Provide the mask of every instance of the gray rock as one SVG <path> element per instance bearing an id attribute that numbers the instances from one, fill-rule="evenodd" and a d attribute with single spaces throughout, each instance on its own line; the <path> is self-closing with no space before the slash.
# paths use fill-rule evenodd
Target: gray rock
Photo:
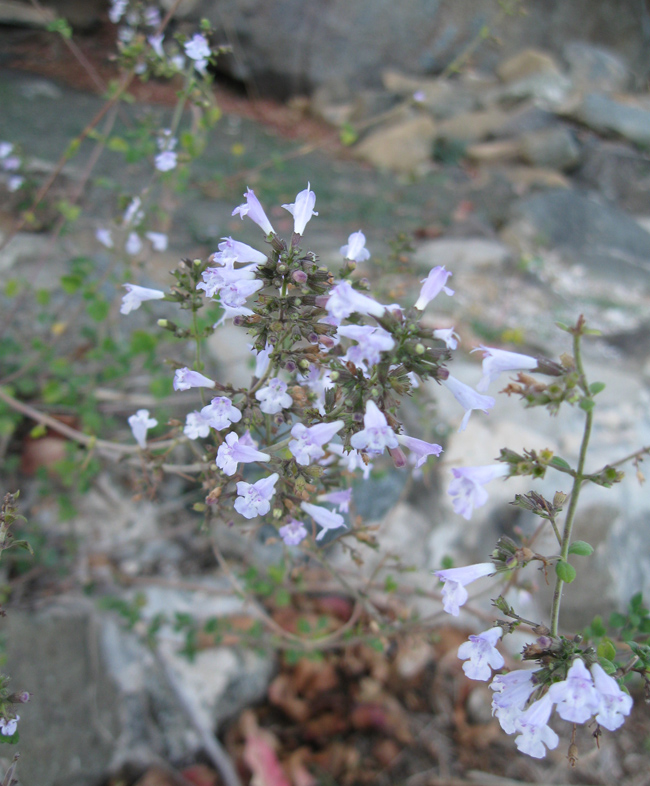
<path id="1" fill-rule="evenodd" d="M 515 83 L 535 75 L 545 73 L 560 74 L 559 66 L 551 54 L 535 49 L 529 48 L 500 63 L 496 69 L 496 73 L 502 81 L 508 84 Z"/>
<path id="2" fill-rule="evenodd" d="M 599 133 L 619 135 L 643 148 L 650 148 L 650 109 L 636 103 L 633 96 L 626 100 L 596 93 L 591 93 L 585 96 L 578 103 L 563 110 L 562 113 L 586 125 Z"/>
<path id="3" fill-rule="evenodd" d="M 398 94 L 405 98 L 412 99 L 417 95 L 418 103 L 429 111 L 435 118 L 440 119 L 451 117 L 459 113 L 470 112 L 477 108 L 478 102 L 477 94 L 486 82 L 492 86 L 495 80 L 472 80 L 466 79 L 452 82 L 446 79 L 419 78 L 407 76 L 396 71 L 386 71 L 381 75 L 384 86 L 389 92 Z"/>
<path id="4" fill-rule="evenodd" d="M 525 161 L 535 166 L 563 170 L 575 169 L 580 160 L 580 149 L 573 134 L 565 127 L 556 127 L 526 134 L 520 138 L 520 152 Z"/>
<path id="5" fill-rule="evenodd" d="M 536 72 L 491 91 L 487 91 L 484 97 L 484 101 L 489 103 L 497 101 L 502 104 L 510 104 L 519 102 L 524 100 L 533 99 L 539 107 L 550 110 L 558 108 L 564 104 L 572 88 L 571 80 L 561 73 L 552 70 Z"/>
<path id="6" fill-rule="evenodd" d="M 445 238 L 427 242 L 418 248 L 413 257 L 414 264 L 423 272 L 428 272 L 433 266 L 440 265 L 455 272 L 464 273 L 481 269 L 493 271 L 501 269 L 511 256 L 511 252 L 508 247 L 496 241 L 472 238 L 452 239 Z"/>
<path id="7" fill-rule="evenodd" d="M 604 198 L 631 213 L 635 214 L 647 211 L 650 200 L 650 162 L 646 156 L 622 142 L 603 141 L 594 137 L 582 146 L 582 164 L 576 174 L 576 181 L 581 187 L 599 192 Z"/>
<path id="8" fill-rule="evenodd" d="M 509 233 L 547 247 L 556 248 L 566 255 L 567 260 L 584 265 L 589 272 L 614 282 L 623 281 L 634 284 L 650 285 L 650 234 L 642 229 L 634 219 L 615 206 L 600 202 L 574 190 L 562 189 L 548 191 L 528 197 L 513 204 L 508 229 Z"/>
<path id="9" fill-rule="evenodd" d="M 569 66 L 571 80 L 576 88 L 585 91 L 612 92 L 623 91 L 628 88 L 630 80 L 630 73 L 627 65 L 623 57 L 606 48 L 594 45 L 586 41 L 573 41 L 564 46 L 563 55 Z"/>
<path id="10" fill-rule="evenodd" d="M 509 117 L 507 112 L 496 107 L 492 107 L 488 109 L 458 114 L 438 123 L 436 133 L 437 139 L 456 140 L 466 143 L 473 143 L 492 136 L 497 136 L 508 121 Z"/>
<path id="11" fill-rule="evenodd" d="M 428 116 L 420 114 L 397 123 L 382 127 L 370 133 L 353 148 L 356 156 L 378 167 L 392 170 L 401 173 L 410 174 L 419 172 L 431 163 L 436 127 L 434 121 Z"/>

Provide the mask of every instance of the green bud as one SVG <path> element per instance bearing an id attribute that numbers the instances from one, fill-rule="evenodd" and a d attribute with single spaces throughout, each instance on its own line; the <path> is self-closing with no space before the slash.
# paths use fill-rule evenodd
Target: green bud
<path id="1" fill-rule="evenodd" d="M 415 351 L 417 355 L 422 355 L 426 352 L 426 348 L 422 343 L 418 343 L 415 347 Z"/>
<path id="2" fill-rule="evenodd" d="M 304 357 L 298 364 L 301 368 L 305 369 L 309 369 L 310 364 L 308 360 Z"/>
<path id="3" fill-rule="evenodd" d="M 334 382 L 335 382 L 339 379 L 340 375 L 339 371 L 336 370 L 330 373 L 330 380 Z"/>
<path id="4" fill-rule="evenodd" d="M 274 508 L 272 514 L 274 519 L 279 519 L 283 516 L 283 512 L 281 508 Z"/>
<path id="5" fill-rule="evenodd" d="M 162 328 L 167 328 L 169 323 L 167 319 L 160 319 L 158 320 L 157 321 L 157 325 Z"/>

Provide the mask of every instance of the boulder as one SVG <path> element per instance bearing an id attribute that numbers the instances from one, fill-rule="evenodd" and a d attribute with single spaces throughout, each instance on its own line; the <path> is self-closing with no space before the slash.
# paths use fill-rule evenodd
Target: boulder
<path id="1" fill-rule="evenodd" d="M 522 51 L 499 64 L 496 70 L 497 74 L 502 81 L 507 84 L 515 83 L 535 75 L 548 73 L 560 75 L 560 69 L 553 56 L 546 52 L 530 48 Z"/>
<path id="2" fill-rule="evenodd" d="M 590 93 L 568 107 L 559 110 L 565 115 L 580 122 L 599 133 L 618 135 L 641 147 L 646 148 L 650 147 L 650 109 L 638 101 L 635 97 L 611 96 L 598 93 Z"/>
<path id="3" fill-rule="evenodd" d="M 520 153 L 523 159 L 534 166 L 563 170 L 575 169 L 580 160 L 580 149 L 570 129 L 560 126 L 522 135 L 520 139 Z"/>
<path id="4" fill-rule="evenodd" d="M 427 167 L 431 161 L 436 130 L 435 122 L 428 115 L 418 114 L 399 122 L 379 128 L 369 134 L 353 148 L 357 157 L 383 169 L 389 169 L 399 173 L 408 174 L 416 173 Z"/>
<path id="5" fill-rule="evenodd" d="M 628 88 L 630 81 L 630 73 L 625 59 L 616 53 L 604 47 L 594 45 L 585 41 L 573 41 L 566 44 L 563 51 L 563 56 L 569 67 L 569 74 L 575 88 L 587 92 L 591 91 L 604 93 L 624 91 Z"/>

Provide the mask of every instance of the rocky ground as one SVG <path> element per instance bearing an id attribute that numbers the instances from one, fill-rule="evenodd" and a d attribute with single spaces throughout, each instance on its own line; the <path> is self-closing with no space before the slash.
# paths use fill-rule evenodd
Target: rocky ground
<path id="1" fill-rule="evenodd" d="M 175 206 L 170 249 L 148 261 L 145 272 L 151 285 L 164 285 L 178 257 L 210 254 L 223 234 L 255 241 L 229 213 L 247 184 L 268 204 L 287 202 L 310 180 L 321 216 L 310 225 L 307 239 L 324 260 L 333 261 L 349 233 L 363 227 L 373 256 L 363 271 L 387 297 L 415 297 L 419 280 L 436 263 L 453 271 L 456 296 L 436 303 L 436 327 L 454 326 L 462 340 L 455 375 L 472 385 L 480 378 L 478 360 L 468 351 L 481 343 L 554 356 L 570 348 L 553 323 L 574 321 L 581 312 L 603 335 L 587 347 L 587 372 L 607 383 L 594 436 L 594 467 L 650 444 L 648 345 L 650 341 L 650 97 L 629 91 L 632 80 L 622 57 L 579 43 L 559 57 L 533 50 L 502 61 L 495 74 L 475 74 L 469 65 L 451 79 L 423 79 L 388 71 L 383 89 L 350 94 L 328 87 L 286 106 L 251 101 L 219 87 L 216 94 L 224 113 L 182 199 Z M 488 691 L 465 679 L 455 652 L 467 629 L 408 630 L 380 654 L 365 642 L 309 660 L 266 647 L 236 648 L 250 632 L 251 604 L 237 597 L 189 508 L 191 501 L 181 480 L 167 481 L 156 500 L 139 497 L 128 471 L 108 468 L 89 492 L 75 501 L 77 515 L 61 525 L 54 496 L 41 496 L 37 480 L 17 474 L 7 479 L 23 488 L 27 515 L 43 547 L 39 564 L 7 573 L 12 599 L 6 623 L 8 667 L 17 682 L 35 692 L 20 724 L 23 786 L 91 786 L 102 783 L 159 786 L 218 783 L 205 741 L 215 727 L 246 778 L 260 760 L 284 762 L 285 781 L 259 776 L 262 784 L 495 784 L 649 784 L 648 717 L 641 697 L 623 732 L 601 739 L 599 751 L 584 732 L 580 765 L 572 770 L 561 747 L 541 763 L 518 756 L 490 717 Z M 396 619 L 415 608 L 408 587 L 432 588 L 429 572 L 448 554 L 460 562 L 482 560 L 498 535 L 517 526 L 529 531 L 531 520 L 504 513 L 504 503 L 529 487 L 494 487 L 489 502 L 468 524 L 454 514 L 444 492 L 450 465 L 490 463 L 504 444 L 514 449 L 550 447 L 571 460 L 577 455 L 581 415 L 570 411 L 555 419 L 518 409 L 504 399 L 487 418 L 476 412 L 468 432 L 444 434 L 445 454 L 435 472 L 414 484 L 391 472 L 358 489 L 357 510 L 403 560 L 416 568 L 385 612 Z M 8 33 L 0 81 L 0 140 L 19 140 L 37 178 L 48 174 L 69 140 L 102 105 L 63 48 L 41 32 Z M 585 571 L 567 594 L 565 613 L 575 626 L 587 625 L 595 613 L 622 607 L 638 588 L 650 594 L 650 548 L 647 537 L 648 495 L 632 473 L 619 487 L 586 493 L 578 529 L 596 548 L 592 571 Z M 128 194 L 145 171 L 109 153 L 99 163 L 74 230 L 50 246 L 43 233 L 21 231 L 0 253 L 0 275 L 5 281 L 18 273 L 54 293 L 70 258 L 84 254 L 104 265 L 94 234 L 114 208 L 99 180 L 109 178 Z M 267 592 L 268 548 L 229 537 L 220 545 L 237 566 L 244 557 L 251 572 L 247 592 L 274 622 L 296 632 L 306 622 L 329 631 L 347 623 L 354 609 L 323 580 L 321 592 L 295 594 L 287 606 L 284 580 Z M 245 371 L 244 349 L 234 332 L 211 347 L 217 367 L 234 379 Z M 124 113 L 143 110 L 167 117 L 174 91 L 149 83 L 137 91 L 138 105 Z M 103 30 L 84 44 L 102 79 L 110 78 L 109 33 Z M 155 657 L 142 641 L 148 626 L 162 610 L 176 616 Z M 427 411 L 431 431 L 460 420 L 457 404 L 434 391 L 436 406 Z M 398 269 L 387 262 L 391 240 L 400 231 L 413 236 L 414 250 Z M 186 621 L 190 612 L 202 621 L 229 618 L 220 646 Z M 85 148 L 64 170 L 61 194 L 78 182 L 89 152 Z M 3 190 L 0 231 L 8 233 L 18 203 Z M 441 623 L 436 595 L 417 602 L 420 614 Z M 105 400 L 106 411 L 119 417 L 133 404 Z M 489 611 L 488 599 L 475 600 L 477 619 Z M 344 147 L 337 129 L 356 141 Z M 555 491 L 551 479 L 537 489 Z"/>

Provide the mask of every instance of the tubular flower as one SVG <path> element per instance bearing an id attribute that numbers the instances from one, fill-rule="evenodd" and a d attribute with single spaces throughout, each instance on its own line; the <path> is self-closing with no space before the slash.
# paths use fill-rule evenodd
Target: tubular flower
<path id="1" fill-rule="evenodd" d="M 492 674 L 492 669 L 499 669 L 503 667 L 505 662 L 503 657 L 494 646 L 504 633 L 501 627 L 495 627 L 476 635 L 470 635 L 468 641 L 461 644 L 458 650 L 458 658 L 466 661 L 462 667 L 466 675 L 471 679 L 485 681 L 489 680 Z"/>
<path id="2" fill-rule="evenodd" d="M 471 414 L 472 410 L 480 410 L 487 414 L 490 409 L 494 406 L 495 402 L 494 398 L 477 393 L 473 388 L 461 382 L 450 374 L 447 379 L 443 380 L 443 384 L 450 390 L 456 399 L 465 410 L 465 414 L 459 428 L 459 432 L 465 430 Z"/>
<path id="3" fill-rule="evenodd" d="M 239 409 L 231 402 L 229 398 L 224 396 L 213 398 L 208 406 L 203 407 L 200 414 L 207 423 L 213 428 L 220 431 L 241 420 L 242 415 Z"/>
<path id="4" fill-rule="evenodd" d="M 148 429 L 152 428 L 158 425 L 158 420 L 149 417 L 150 413 L 145 409 L 140 409 L 133 415 L 128 418 L 128 422 L 134 437 L 139 446 L 144 450 L 146 447 L 146 436 Z"/>
<path id="5" fill-rule="evenodd" d="M 321 540 L 329 529 L 337 529 L 345 525 L 344 519 L 341 515 L 321 506 L 314 505 L 306 502 L 301 502 L 301 508 L 322 528 L 315 540 Z"/>
<path id="6" fill-rule="evenodd" d="M 600 703 L 598 693 L 593 683 L 592 676 L 581 659 L 576 657 L 569 669 L 566 680 L 553 684 L 548 691 L 548 695 L 557 706 L 557 711 L 562 719 L 575 723 L 584 723 L 599 709 Z"/>
<path id="7" fill-rule="evenodd" d="M 123 297 L 120 312 L 125 315 L 135 310 L 139 309 L 140 305 L 145 301 L 161 299 L 165 297 L 165 293 L 163 291 L 142 287 L 132 284 L 125 284 L 124 287 L 128 292 Z"/>
<path id="8" fill-rule="evenodd" d="M 452 504 L 455 512 L 463 516 L 466 520 L 470 520 L 474 508 L 483 506 L 489 497 L 483 486 L 496 478 L 508 476 L 510 470 L 508 464 L 497 464 L 484 466 L 457 468 L 453 468 L 452 473 L 454 477 L 447 491 L 452 498 Z"/>
<path id="9" fill-rule="evenodd" d="M 536 758 L 544 758 L 546 754 L 546 747 L 553 750 L 559 743 L 559 739 L 556 733 L 547 725 L 553 705 L 552 699 L 546 694 L 519 715 L 517 722 L 517 731 L 521 732 L 515 739 L 515 744 L 520 751 Z"/>
<path id="10" fill-rule="evenodd" d="M 275 485 L 279 477 L 278 472 L 273 474 L 252 484 L 242 481 L 237 482 L 237 492 L 238 496 L 234 503 L 235 509 L 243 516 L 248 519 L 254 518 L 259 515 L 264 515 L 270 511 L 270 501 L 275 493 Z"/>
<path id="11" fill-rule="evenodd" d="M 256 391 L 255 396 L 257 400 L 261 402 L 260 407 L 261 411 L 267 414 L 275 414 L 293 405 L 293 400 L 290 394 L 287 393 L 287 384 L 277 377 L 270 379 L 267 385 Z"/>
<path id="12" fill-rule="evenodd" d="M 217 466 L 227 475 L 233 475 L 237 470 L 238 463 L 248 463 L 261 461 L 266 462 L 270 460 L 270 455 L 260 451 L 242 439 L 233 431 L 226 435 L 225 442 L 220 445 L 217 453 L 216 462 Z"/>
<path id="13" fill-rule="evenodd" d="M 248 187 L 245 194 L 246 202 L 235 208 L 232 213 L 233 216 L 239 214 L 242 219 L 247 216 L 262 228 L 266 235 L 276 234 L 258 199 L 251 189 Z"/>
<path id="14" fill-rule="evenodd" d="M 595 720 L 606 729 L 613 731 L 620 727 L 631 710 L 633 701 L 630 695 L 621 690 L 616 680 L 605 672 L 599 664 L 595 663 L 590 667 L 599 700 L 599 705 Z"/>
<path id="15" fill-rule="evenodd" d="M 299 545 L 307 536 L 307 531 L 303 522 L 295 519 L 291 518 L 287 524 L 279 528 L 278 532 L 286 546 L 292 546 Z"/>
<path id="16" fill-rule="evenodd" d="M 322 446 L 329 442 L 344 425 L 343 420 L 333 422 L 317 424 L 309 428 L 300 423 L 295 424 L 291 430 L 292 439 L 288 443 L 289 450 L 295 458 L 297 463 L 307 467 L 312 461 L 320 458 L 326 454 Z"/>
<path id="17" fill-rule="evenodd" d="M 452 275 L 452 271 L 446 271 L 444 266 L 435 266 L 429 273 L 426 279 L 421 280 L 422 286 L 419 297 L 414 306 L 417 310 L 424 310 L 429 302 L 435 298 L 443 290 L 447 295 L 452 296 L 455 291 L 446 286 L 447 279 Z"/>
<path id="18" fill-rule="evenodd" d="M 330 316 L 339 324 L 342 320 L 347 318 L 353 313 L 381 317 L 385 311 L 385 307 L 373 299 L 355 290 L 348 281 L 342 281 L 331 290 L 324 306 Z"/>
<path id="19" fill-rule="evenodd" d="M 441 446 L 434 443 L 430 443 L 410 436 L 398 434 L 396 436 L 398 443 L 409 449 L 416 458 L 415 467 L 419 468 L 425 463 L 429 455 L 439 456 L 443 449 Z"/>
<path id="20" fill-rule="evenodd" d="M 434 571 L 434 575 L 444 582 L 443 593 L 443 607 L 446 612 L 454 616 L 459 616 L 459 609 L 468 600 L 468 593 L 464 586 L 480 578 L 496 573 L 494 563 L 489 563 L 480 563 L 463 567 Z"/>
<path id="21" fill-rule="evenodd" d="M 177 391 L 182 391 L 197 387 L 203 387 L 214 388 L 216 383 L 200 373 L 186 367 L 176 370 L 173 382 L 173 388 Z"/>
<path id="22" fill-rule="evenodd" d="M 362 262 L 366 260 L 370 257 L 370 253 L 365 247 L 366 239 L 363 232 L 360 230 L 349 235 L 348 243 L 340 248 L 340 252 L 345 258 L 357 262 Z"/>
<path id="23" fill-rule="evenodd" d="M 366 411 L 364 417 L 364 429 L 351 436 L 350 443 L 353 448 L 364 451 L 372 455 L 379 455 L 383 453 L 385 448 L 398 448 L 398 441 L 395 432 L 389 427 L 385 416 L 373 401 L 369 400 L 366 403 Z"/>
<path id="24" fill-rule="evenodd" d="M 531 356 L 499 349 L 486 347 L 482 345 L 476 349 L 471 351 L 481 351 L 484 353 L 482 367 L 483 375 L 477 386 L 477 390 L 482 393 L 486 392 L 490 384 L 503 372 L 519 370 L 534 370 L 538 365 L 538 360 Z"/>
<path id="25" fill-rule="evenodd" d="M 301 236 L 304 232 L 306 225 L 312 216 L 318 216 L 318 213 L 313 210 L 315 203 L 316 197 L 314 192 L 310 190 L 309 182 L 307 189 L 299 192 L 294 203 L 281 205 L 282 207 L 290 212 L 294 218 L 294 233 Z"/>

